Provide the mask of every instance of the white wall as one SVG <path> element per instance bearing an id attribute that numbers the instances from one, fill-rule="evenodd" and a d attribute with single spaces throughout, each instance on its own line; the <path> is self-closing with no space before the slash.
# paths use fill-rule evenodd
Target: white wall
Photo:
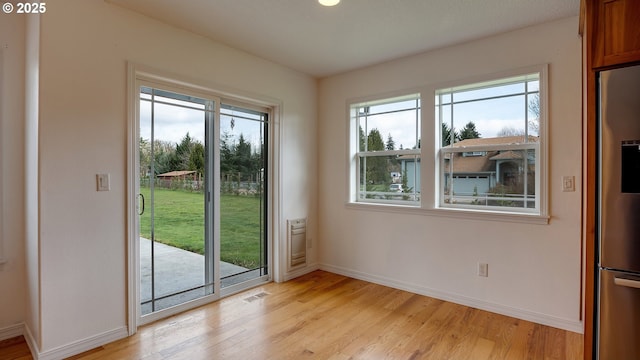
<path id="1" fill-rule="evenodd" d="M 39 182 L 38 171 L 38 131 L 39 97 L 40 27 L 39 15 L 33 14 L 27 18 L 25 33 L 25 102 L 24 137 L 24 216 L 26 279 L 25 288 L 27 300 L 27 310 L 25 318 L 25 334 L 32 351 L 38 351 L 41 341 L 40 331 L 41 311 L 40 291 L 41 279 L 39 231 L 39 205 L 38 186 Z"/>
<path id="2" fill-rule="evenodd" d="M 21 331 L 25 313 L 25 269 L 23 233 L 24 216 L 23 197 L 24 192 L 23 181 L 24 172 L 23 141 L 24 95 L 25 88 L 24 81 L 25 68 L 24 64 L 25 50 L 25 20 L 23 16 L 1 14 L 0 19 L 0 51 L 2 55 L 0 93 L 0 155 L 1 173 L 0 206 L 0 257 L 5 259 L 6 263 L 0 265 L 0 339 L 4 338 L 2 330 Z M 13 335 L 9 331 L 8 336 Z"/>
<path id="3" fill-rule="evenodd" d="M 320 247 L 319 258 L 322 268 L 362 278 L 571 330 L 581 331 L 581 244 L 580 231 L 581 201 L 580 188 L 575 192 L 561 192 L 561 175 L 576 175 L 576 185 L 581 185 L 581 43 L 577 35 L 577 17 L 504 34 L 394 61 L 321 80 L 319 87 L 319 241 Z M 347 160 L 346 108 L 348 100 L 484 75 L 544 63 L 549 63 L 549 152 L 550 222 L 546 225 L 474 220 L 399 212 L 370 211 L 347 205 Z M 481 278 L 476 275 L 478 262 L 489 263 L 489 278 Z"/>
<path id="4" fill-rule="evenodd" d="M 39 163 L 41 314 L 41 351 L 46 352 L 106 333 L 117 332 L 126 325 L 126 236 L 127 62 L 130 61 L 193 79 L 204 84 L 277 99 L 283 103 L 281 158 L 282 192 L 281 228 L 287 218 L 308 217 L 316 223 L 316 81 L 310 77 L 117 7 L 100 0 L 70 0 L 48 5 L 46 14 L 41 17 L 40 72 Z M 95 173 L 111 173 L 111 192 L 95 192 Z M 280 241 L 287 239 L 283 231 Z"/>

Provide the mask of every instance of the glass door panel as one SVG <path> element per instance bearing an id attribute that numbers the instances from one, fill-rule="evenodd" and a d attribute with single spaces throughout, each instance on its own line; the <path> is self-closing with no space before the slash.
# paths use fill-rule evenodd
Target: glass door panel
<path id="1" fill-rule="evenodd" d="M 142 315 L 171 307 L 213 293 L 213 240 L 210 234 L 210 204 L 206 195 L 210 187 L 206 180 L 211 167 L 206 163 L 211 157 L 207 155 L 207 137 L 214 115 L 212 101 L 190 96 L 142 86 L 140 93 L 139 186 L 143 211 L 139 218 L 140 228 L 140 294 Z"/>
<path id="2" fill-rule="evenodd" d="M 224 288 L 263 277 L 268 274 L 267 253 L 267 187 L 266 181 L 267 169 L 267 113 L 236 106 L 227 105 L 222 103 L 220 113 L 220 266 L 221 287 Z"/>

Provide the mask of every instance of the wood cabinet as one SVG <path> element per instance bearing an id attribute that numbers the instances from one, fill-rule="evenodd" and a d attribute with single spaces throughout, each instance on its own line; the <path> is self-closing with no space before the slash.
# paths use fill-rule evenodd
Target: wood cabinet
<path id="1" fill-rule="evenodd" d="M 593 351 L 595 328 L 595 311 L 596 290 L 595 285 L 596 273 L 596 214 L 597 174 L 596 169 L 597 147 L 597 91 L 596 82 L 598 71 L 608 69 L 627 66 L 640 63 L 640 0 L 581 0 L 580 34 L 583 38 L 583 157 L 583 238 L 585 263 L 584 269 L 584 359 L 589 360 L 595 358 Z"/>
<path id="2" fill-rule="evenodd" d="M 621 64 L 640 61 L 640 1 L 636 0 L 598 0 L 592 1 L 593 11 L 593 17 L 592 21 L 594 39 L 593 58 L 593 66 L 597 68 L 615 66 Z"/>

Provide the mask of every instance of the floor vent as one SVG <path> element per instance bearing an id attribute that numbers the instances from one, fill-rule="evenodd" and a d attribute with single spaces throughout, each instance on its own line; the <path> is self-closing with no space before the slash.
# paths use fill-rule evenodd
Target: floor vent
<path id="1" fill-rule="evenodd" d="M 306 265 L 306 258 L 307 240 L 306 236 L 307 220 L 304 219 L 287 220 L 288 236 L 288 269 L 290 270 L 297 267 Z"/>
<path id="2" fill-rule="evenodd" d="M 252 302 L 259 299 L 263 298 L 269 295 L 270 294 L 265 292 L 261 292 L 251 296 L 244 299 L 243 300 L 247 302 Z"/>

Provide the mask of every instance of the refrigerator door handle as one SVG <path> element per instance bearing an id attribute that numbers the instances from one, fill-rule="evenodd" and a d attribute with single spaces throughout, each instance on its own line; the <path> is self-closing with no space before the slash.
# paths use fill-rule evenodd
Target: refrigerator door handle
<path id="1" fill-rule="evenodd" d="M 640 281 L 623 278 L 614 277 L 614 282 L 616 285 L 640 289 Z"/>

